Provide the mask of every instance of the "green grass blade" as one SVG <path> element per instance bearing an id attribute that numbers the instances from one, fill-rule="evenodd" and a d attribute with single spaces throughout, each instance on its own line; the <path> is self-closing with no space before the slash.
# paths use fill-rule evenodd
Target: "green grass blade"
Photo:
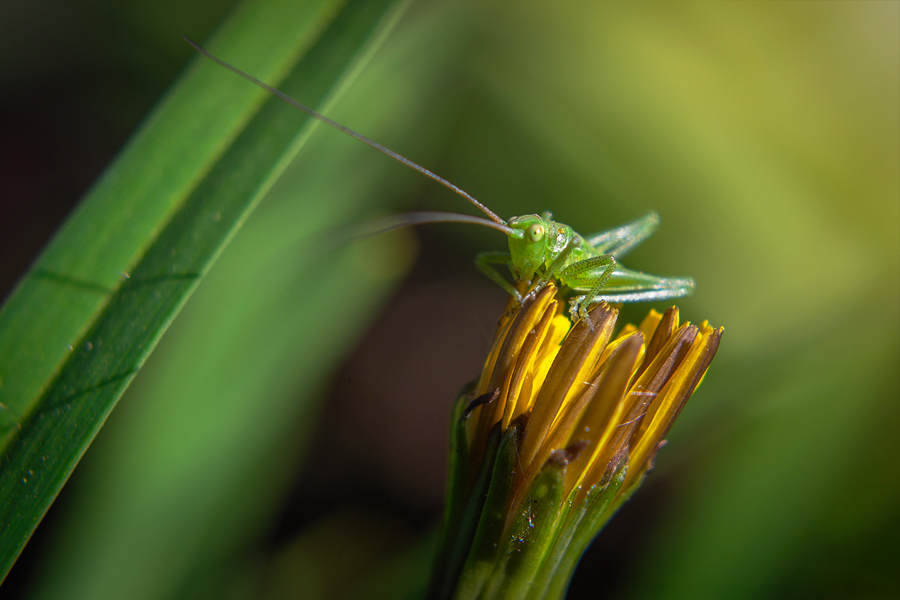
<path id="1" fill-rule="evenodd" d="M 119 397 L 201 277 L 258 200 L 305 141 L 311 126 L 307 117 L 199 57 L 65 225 L 0 313 L 0 429 L 5 452 L 0 478 L 0 572 L 6 573 Z M 272 0 L 239 6 L 210 47 L 270 82 L 289 72 L 281 89 L 316 107 L 327 103 L 351 80 L 395 19 L 402 3 L 382 0 L 293 4 Z"/>
<path id="2" fill-rule="evenodd" d="M 22 571 L 31 583 L 25 597 L 96 600 L 241 597 L 226 593 L 265 568 L 254 549 L 290 516 L 298 472 L 320 468 L 314 430 L 329 391 L 362 331 L 395 292 L 393 288 L 411 263 L 412 241 L 422 231 L 409 229 L 355 243 L 327 255 L 304 251 L 325 232 L 359 222 L 369 214 L 405 211 L 429 184 L 396 163 L 329 128 L 318 129 L 219 257 L 127 390 L 66 486 L 63 501 L 52 506 L 39 533 L 46 542 L 28 551 L 38 564 L 20 559 L 9 576 L 11 585 Z M 445 141 L 441 119 L 454 96 L 446 92 L 446 73 L 464 45 L 452 19 L 420 2 L 401 19 L 363 72 L 327 114 L 430 166 Z M 184 591 L 216 582 L 197 596 Z M 71 551 L 75 548 L 91 548 L 89 553 Z"/>

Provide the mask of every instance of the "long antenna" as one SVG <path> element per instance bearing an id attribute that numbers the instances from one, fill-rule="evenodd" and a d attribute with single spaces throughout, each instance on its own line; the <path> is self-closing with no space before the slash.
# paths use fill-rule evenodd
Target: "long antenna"
<path id="1" fill-rule="evenodd" d="M 461 196 L 478 208 L 494 222 L 500 225 L 506 225 L 505 221 L 471 195 L 443 178 L 363 135 L 331 119 L 304 105 L 287 95 L 210 53 L 185 35 L 181 36 L 199 52 L 218 64 L 253 83 L 313 117 L 353 137 L 426 176 Z"/>
<path id="2" fill-rule="evenodd" d="M 361 237 L 367 237 L 384 233 L 400 228 L 430 223 L 445 223 L 450 222 L 475 224 L 499 230 L 509 236 L 519 238 L 524 237 L 524 232 L 477 216 L 448 212 L 415 212 L 395 214 L 376 219 L 367 223 L 360 227 L 356 236 Z"/>

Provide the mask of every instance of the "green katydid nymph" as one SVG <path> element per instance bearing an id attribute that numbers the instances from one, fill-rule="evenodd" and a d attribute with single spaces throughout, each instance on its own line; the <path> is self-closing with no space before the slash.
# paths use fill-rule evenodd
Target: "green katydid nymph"
<path id="1" fill-rule="evenodd" d="M 660 220 L 654 212 L 633 223 L 584 238 L 567 225 L 554 221 L 550 213 L 517 216 L 505 221 L 467 192 L 432 172 L 355 131 L 321 114 L 210 53 L 185 36 L 187 42 L 208 58 L 320 121 L 349 135 L 448 188 L 481 210 L 488 218 L 445 212 L 420 212 L 395 215 L 380 221 L 375 230 L 380 233 L 397 228 L 427 223 L 448 222 L 472 223 L 502 231 L 508 238 L 509 252 L 488 252 L 477 255 L 476 265 L 482 272 L 508 292 L 521 304 L 536 296 L 547 284 L 554 280 L 576 293 L 570 302 L 572 319 L 585 318 L 589 305 L 602 301 L 614 303 L 665 300 L 690 294 L 695 282 L 689 278 L 665 278 L 627 269 L 618 262 L 619 258 L 654 232 Z M 523 293 L 501 275 L 492 265 L 504 264 L 508 266 L 516 284 L 525 284 Z"/>

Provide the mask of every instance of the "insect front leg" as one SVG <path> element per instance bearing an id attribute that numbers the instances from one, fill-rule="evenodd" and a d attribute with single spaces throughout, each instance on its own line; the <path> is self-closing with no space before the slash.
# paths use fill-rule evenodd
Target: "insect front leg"
<path id="1" fill-rule="evenodd" d="M 498 252 L 486 252 L 476 255 L 476 266 L 480 271 L 493 281 L 499 285 L 511 295 L 521 304 L 523 301 L 523 295 L 511 284 L 491 265 L 498 264 L 509 265 L 511 258 L 510 253 Z"/>
<path id="2" fill-rule="evenodd" d="M 562 283 L 570 285 L 574 280 L 591 286 L 588 293 L 574 298 L 570 310 L 573 320 L 587 317 L 587 308 L 600 292 L 612 276 L 618 263 L 613 255 L 599 255 L 572 264 L 559 271 L 558 277 Z M 603 272 L 598 276 L 592 275 L 602 268 Z"/>
<path id="3" fill-rule="evenodd" d="M 558 274 L 562 271 L 562 266 L 564 265 L 572 251 L 577 247 L 577 241 L 573 238 L 568 241 L 566 245 L 546 269 L 544 273 L 524 297 L 525 300 L 532 299 L 539 294 L 553 278 L 558 278 Z"/>

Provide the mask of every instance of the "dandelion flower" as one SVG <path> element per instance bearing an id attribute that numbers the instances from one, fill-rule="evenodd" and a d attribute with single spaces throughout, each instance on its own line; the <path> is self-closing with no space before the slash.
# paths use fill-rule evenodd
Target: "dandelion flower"
<path id="1" fill-rule="evenodd" d="M 717 350 L 723 329 L 680 322 L 675 306 L 662 315 L 652 310 L 638 328 L 628 324 L 613 337 L 619 310 L 601 302 L 584 318 L 573 325 L 556 296 L 556 288 L 550 284 L 531 302 L 503 318 L 479 379 L 461 396 L 453 411 L 448 499 L 439 550 L 429 594 L 429 598 L 538 599 L 563 597 L 581 554 L 615 511 L 640 485 L 674 420 L 702 379 Z"/>

